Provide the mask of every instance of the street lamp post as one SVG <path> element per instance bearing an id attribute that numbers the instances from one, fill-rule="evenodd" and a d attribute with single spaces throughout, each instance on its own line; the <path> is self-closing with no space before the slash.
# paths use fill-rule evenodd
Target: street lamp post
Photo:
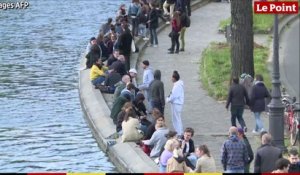
<path id="1" fill-rule="evenodd" d="M 270 116 L 269 119 L 269 131 L 273 138 L 273 143 L 283 151 L 286 151 L 286 148 L 284 144 L 284 107 L 281 101 L 280 79 L 279 66 L 279 46 L 278 25 L 278 16 L 279 15 L 275 14 L 274 21 L 274 28 L 273 49 L 273 62 L 272 83 L 272 88 L 271 97 L 272 97 L 271 101 L 268 106 L 270 111 L 269 112 Z"/>

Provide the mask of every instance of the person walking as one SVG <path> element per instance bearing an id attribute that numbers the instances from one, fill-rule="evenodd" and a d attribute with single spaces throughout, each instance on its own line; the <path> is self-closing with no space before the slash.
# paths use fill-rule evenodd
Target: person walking
<path id="1" fill-rule="evenodd" d="M 221 150 L 222 152 L 221 162 L 222 162 L 225 173 L 244 173 L 245 166 L 248 162 L 248 152 L 246 146 L 243 141 L 239 139 L 237 135 L 238 131 L 236 127 L 232 126 L 229 130 L 229 138 L 224 143 Z"/>
<path id="2" fill-rule="evenodd" d="M 229 105 L 231 105 L 231 125 L 236 127 L 236 119 L 237 119 L 239 123 L 244 130 L 246 132 L 247 132 L 247 128 L 245 122 L 243 118 L 244 106 L 246 103 L 247 105 L 249 104 L 249 100 L 247 92 L 245 88 L 245 87 L 240 84 L 239 83 L 239 78 L 235 76 L 234 76 L 232 80 L 233 82 L 229 90 L 228 96 L 226 104 L 226 109 L 228 110 Z"/>
<path id="3" fill-rule="evenodd" d="M 180 80 L 180 76 L 178 72 L 175 70 L 173 73 L 172 78 L 173 86 L 172 90 L 170 94 L 167 98 L 166 101 L 169 103 L 171 103 L 172 116 L 172 120 L 173 126 L 178 135 L 182 135 L 183 133 L 183 127 L 182 123 L 181 114 L 184 102 L 184 85 L 182 80 Z"/>
<path id="4" fill-rule="evenodd" d="M 257 133 L 265 130 L 263 126 L 263 123 L 261 119 L 261 114 L 264 110 L 265 112 L 265 98 L 270 97 L 270 95 L 268 91 L 263 82 L 263 76 L 259 74 L 257 74 L 255 78 L 256 81 L 255 82 L 250 94 L 250 108 L 253 113 L 254 113 L 255 121 L 256 124 L 254 130 L 251 132 L 256 133 Z"/>
<path id="5" fill-rule="evenodd" d="M 190 20 L 186 13 L 183 11 L 181 11 L 180 14 L 181 25 L 180 36 L 180 50 L 178 50 L 182 52 L 185 51 L 185 34 L 186 30 L 190 25 Z"/>
<path id="6" fill-rule="evenodd" d="M 280 149 L 276 147 L 271 144 L 272 140 L 272 136 L 268 133 L 267 133 L 262 136 L 262 146 L 258 148 L 255 156 L 254 169 L 254 173 L 269 173 L 275 170 L 276 168 L 275 164 L 278 159 L 282 158 L 282 153 Z"/>
<path id="7" fill-rule="evenodd" d="M 154 73 L 154 80 L 150 83 L 149 87 L 150 97 L 151 95 L 150 101 L 152 110 L 154 108 L 155 108 L 159 109 L 162 114 L 164 114 L 165 99 L 164 92 L 164 84 L 161 80 L 161 71 L 159 70 L 155 70 Z"/>

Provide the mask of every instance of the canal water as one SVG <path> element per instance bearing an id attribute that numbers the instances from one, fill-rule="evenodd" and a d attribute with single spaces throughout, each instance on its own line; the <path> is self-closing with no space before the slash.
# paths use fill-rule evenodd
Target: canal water
<path id="1" fill-rule="evenodd" d="M 100 25 L 109 17 L 115 17 L 118 6 L 122 3 L 129 4 L 128 0 L 67 0 L 63 1 L 57 0 L 28 0 L 30 6 L 26 9 L 12 9 L 6 10 L 0 9 L 0 139 L 0 172 L 43 172 L 47 171 L 64 172 L 116 172 L 115 168 L 98 146 L 89 129 L 84 119 L 79 100 L 78 85 L 78 77 L 79 63 L 89 38 L 97 35 Z"/>

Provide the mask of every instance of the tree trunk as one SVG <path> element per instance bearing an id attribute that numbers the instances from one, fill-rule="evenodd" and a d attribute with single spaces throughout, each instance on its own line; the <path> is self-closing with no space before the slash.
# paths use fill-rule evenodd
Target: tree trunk
<path id="1" fill-rule="evenodd" d="M 249 73 L 253 78 L 254 74 L 253 48 L 253 21 L 252 4 L 252 0 L 231 0 L 231 29 L 232 33 L 231 40 L 231 53 L 232 71 L 231 75 L 239 77 L 243 73 Z"/>

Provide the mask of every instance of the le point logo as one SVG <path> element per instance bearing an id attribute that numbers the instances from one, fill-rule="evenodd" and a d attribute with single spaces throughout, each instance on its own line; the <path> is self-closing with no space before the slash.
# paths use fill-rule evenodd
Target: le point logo
<path id="1" fill-rule="evenodd" d="M 271 1 L 257 1 L 255 2 L 254 3 L 254 13 L 261 14 L 298 14 L 299 7 L 298 5 L 298 1 L 275 1 L 277 2 Z"/>

